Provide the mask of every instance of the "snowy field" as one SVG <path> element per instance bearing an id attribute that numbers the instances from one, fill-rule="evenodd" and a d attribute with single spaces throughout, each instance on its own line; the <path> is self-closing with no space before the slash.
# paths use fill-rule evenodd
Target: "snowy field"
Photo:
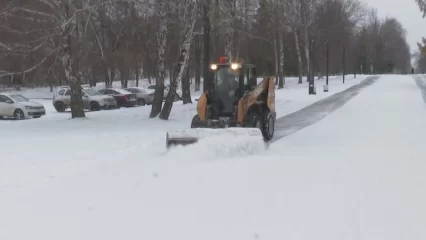
<path id="1" fill-rule="evenodd" d="M 362 240 L 426 239 L 426 176 L 425 149 L 420 137 L 426 134 L 426 108 L 419 89 L 411 76 L 384 76 L 345 105 L 319 122 L 276 142 L 266 151 L 259 148 L 248 157 L 242 152 L 231 154 L 218 148 L 209 149 L 205 144 L 166 152 L 165 147 L 165 131 L 189 128 L 191 119 L 195 112 L 195 104 L 175 103 L 169 121 L 148 118 L 150 106 L 87 113 L 88 119 L 70 120 L 70 113 L 57 113 L 49 100 L 37 99 L 47 107 L 47 115 L 41 118 L 22 121 L 1 120 L 0 125 L 2 151 L 0 155 L 0 239 L 15 240 L 39 239 L 48 240 L 139 239 L 162 240 L 171 239 L 202 240 L 277 239 Z M 295 79 L 287 79 L 286 88 L 277 91 L 277 116 L 284 116 L 358 83 L 367 76 L 347 77 L 345 85 L 339 77 L 330 79 L 330 93 L 321 92 L 324 80 L 317 81 L 317 96 L 308 95 L 307 84 L 298 85 Z M 49 92 L 45 89 L 32 89 L 22 93 L 28 97 L 45 98 Z M 237 146 L 229 139 L 221 139 L 221 146 Z"/>

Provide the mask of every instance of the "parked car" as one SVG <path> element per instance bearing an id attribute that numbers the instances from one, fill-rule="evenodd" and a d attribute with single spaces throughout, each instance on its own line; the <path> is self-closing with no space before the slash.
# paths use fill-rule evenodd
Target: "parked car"
<path id="1" fill-rule="evenodd" d="M 94 89 L 92 88 L 88 88 L 82 87 L 83 99 L 83 105 L 84 109 L 92 111 L 98 111 L 102 109 L 110 109 L 117 108 L 117 103 L 114 97 L 108 96 L 103 95 Z M 54 95 L 52 103 L 55 108 L 58 112 L 63 112 L 70 107 L 71 101 L 71 89 L 68 87 L 60 87 Z"/>
<path id="2" fill-rule="evenodd" d="M 181 91 L 177 89 L 176 91 L 176 95 L 174 101 L 177 101 L 182 100 L 182 93 Z M 170 88 L 170 85 L 166 85 L 165 84 L 164 89 L 163 95 L 164 99 L 166 98 Z M 155 90 L 156 85 L 155 87 L 155 85 L 150 85 L 146 88 L 152 90 L 156 91 Z"/>
<path id="3" fill-rule="evenodd" d="M 147 104 L 149 105 L 152 104 L 154 97 L 155 92 L 154 90 L 139 88 L 141 87 L 131 87 L 123 89 L 136 95 L 138 105 L 141 106 L 143 106 Z"/>
<path id="4" fill-rule="evenodd" d="M 138 105 L 136 97 L 136 95 L 130 92 L 123 89 L 109 88 L 98 90 L 101 94 L 113 96 L 115 98 L 118 107 L 131 107 L 136 106 Z"/>
<path id="5" fill-rule="evenodd" d="M 21 120 L 30 117 L 35 118 L 39 118 L 47 113 L 43 105 L 35 101 L 32 101 L 19 94 L 10 94 L 2 93 L 0 96 L 0 118 L 7 117 L 12 117 L 17 120 Z"/>

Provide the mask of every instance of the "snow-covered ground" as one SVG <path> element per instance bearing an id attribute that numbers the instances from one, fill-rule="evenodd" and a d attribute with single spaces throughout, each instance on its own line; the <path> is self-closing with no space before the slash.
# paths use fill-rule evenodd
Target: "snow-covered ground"
<path id="1" fill-rule="evenodd" d="M 165 132 L 188 127 L 195 110 L 195 105 L 175 104 L 169 121 L 148 118 L 150 107 L 142 107 L 87 113 L 88 119 L 70 120 L 69 113 L 55 113 L 50 100 L 40 100 L 49 110 L 45 117 L 23 121 L 0 120 L 1 143 L 0 162 L 0 239 L 14 240 L 41 239 L 45 240 L 108 239 L 213 239 L 231 240 L 240 239 L 357 239 L 426 239 L 426 211 L 426 178 L 425 149 L 420 137 L 426 134 L 426 108 L 418 88 L 411 76 L 382 76 L 377 83 L 365 89 L 348 103 L 319 122 L 276 142 L 266 151 L 259 149 L 247 157 L 242 151 L 239 156 L 229 155 L 219 149 L 195 145 L 167 152 L 165 148 Z M 287 88 L 277 91 L 277 114 L 282 116 L 302 108 L 318 100 L 357 83 L 366 76 L 358 76 L 356 80 L 348 77 L 344 86 L 338 78 L 330 80 L 330 93 L 322 93 L 323 79 L 318 82 L 317 96 L 308 95 L 306 85 L 299 86 L 287 78 Z M 232 145 L 233 139 L 221 139 L 221 146 Z"/>

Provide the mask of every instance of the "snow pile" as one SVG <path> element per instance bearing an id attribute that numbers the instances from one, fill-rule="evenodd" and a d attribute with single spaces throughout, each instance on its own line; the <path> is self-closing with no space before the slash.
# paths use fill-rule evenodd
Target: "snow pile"
<path id="1" fill-rule="evenodd" d="M 243 157 L 253 155 L 258 155 L 266 153 L 268 146 L 263 140 L 262 134 L 259 129 L 251 128 L 235 128 L 213 129 L 189 129 L 181 131 L 175 131 L 170 133 L 170 138 L 198 138 L 197 142 L 193 144 L 185 146 L 175 146 L 171 147 L 167 155 L 174 158 L 211 160 L 223 158 Z"/>

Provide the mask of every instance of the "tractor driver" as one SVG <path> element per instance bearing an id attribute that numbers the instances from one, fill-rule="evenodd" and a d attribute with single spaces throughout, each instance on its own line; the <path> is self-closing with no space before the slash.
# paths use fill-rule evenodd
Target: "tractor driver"
<path id="1" fill-rule="evenodd" d="M 221 79 L 218 82 L 218 89 L 222 90 L 222 92 L 225 92 L 229 93 L 229 96 L 234 96 L 238 86 L 238 81 L 235 80 L 235 76 L 231 70 L 226 69 L 228 70 L 223 69 L 222 73 L 221 71 L 219 78 Z"/>

